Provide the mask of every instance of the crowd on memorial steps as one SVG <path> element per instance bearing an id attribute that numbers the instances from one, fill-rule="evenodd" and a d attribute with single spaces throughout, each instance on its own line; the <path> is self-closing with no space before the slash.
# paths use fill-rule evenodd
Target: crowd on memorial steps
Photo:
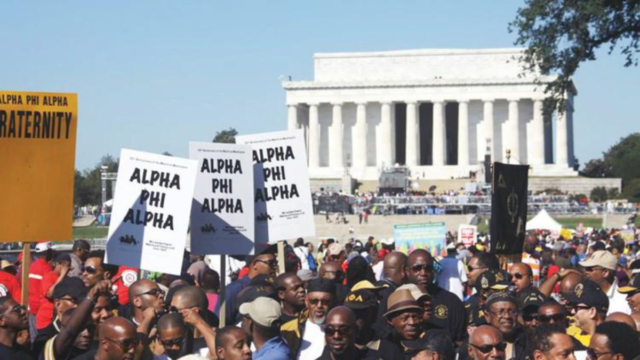
<path id="1" fill-rule="evenodd" d="M 28 270 L 28 283 L 21 283 L 21 256 L 15 264 L 3 259 L 0 274 L 0 360 L 101 360 L 176 359 L 309 360 L 407 359 L 422 360 L 640 360 L 640 255 L 637 229 L 634 242 L 624 241 L 615 229 L 602 229 L 562 239 L 541 230 L 525 234 L 522 255 L 496 256 L 487 240 L 465 246 L 448 234 L 446 250 L 437 255 L 418 248 L 407 254 L 395 250 L 393 239 L 350 239 L 343 243 L 328 239 L 316 248 L 300 239 L 285 245 L 281 255 L 274 245 L 247 257 L 233 260 L 239 271 L 218 273 L 207 257 L 192 255 L 185 251 L 181 276 L 157 273 L 105 263 L 104 251 L 92 249 L 86 240 L 76 240 L 70 253 L 57 251 L 53 242 L 37 243 Z M 22 306 L 22 287 L 28 287 L 28 307 Z M 221 293 L 221 275 L 232 280 Z"/>

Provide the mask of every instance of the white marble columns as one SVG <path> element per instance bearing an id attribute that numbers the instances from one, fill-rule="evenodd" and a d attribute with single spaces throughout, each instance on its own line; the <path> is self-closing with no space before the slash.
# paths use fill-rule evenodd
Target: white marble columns
<path id="1" fill-rule="evenodd" d="M 363 102 L 331 101 L 289 104 L 287 128 L 291 130 L 302 128 L 306 131 L 308 150 L 309 167 L 328 177 L 343 175 L 345 166 L 353 168 L 353 175 L 371 178 L 379 175 L 380 171 L 393 165 L 395 161 L 396 141 L 405 149 L 405 156 L 398 159 L 402 164 L 411 168 L 431 166 L 435 174 L 446 173 L 448 177 L 466 176 L 471 171 L 476 171 L 485 155 L 486 140 L 489 140 L 492 161 L 506 161 L 506 151 L 510 150 L 510 163 L 531 164 L 534 174 L 567 174 L 572 164 L 572 104 L 568 100 L 565 112 L 558 112 L 553 118 L 555 131 L 554 164 L 549 164 L 545 158 L 549 151 L 545 147 L 545 125 L 542 97 L 531 97 L 474 99 L 463 93 L 460 99 L 393 100 L 383 100 Z M 458 119 L 447 119 L 446 105 L 449 101 L 458 106 Z M 420 102 L 431 102 L 433 107 L 432 114 L 420 114 Z M 457 138 L 447 138 L 447 124 L 451 125 L 457 120 Z M 446 158 L 452 154 L 448 141 L 457 143 L 457 158 Z M 396 134 L 395 120 L 405 122 L 403 134 Z M 432 129 L 421 131 L 428 118 L 432 117 Z M 400 110 L 396 113 L 394 103 L 406 107 L 406 115 Z M 421 159 L 427 153 L 433 162 L 428 166 L 426 159 Z M 432 133 L 432 139 L 423 139 L 420 134 Z M 427 168 L 418 170 L 426 173 Z M 432 144 L 428 150 L 423 147 Z"/>
<path id="2" fill-rule="evenodd" d="M 417 106 L 417 102 L 406 102 L 406 150 L 405 157 L 407 166 L 418 166 L 420 163 L 419 157 L 420 153 L 419 120 Z"/>
<path id="3" fill-rule="evenodd" d="M 391 102 L 382 102 L 381 105 L 380 141 L 378 145 L 379 150 L 378 167 L 390 167 L 392 164 L 392 143 Z"/>
<path id="4" fill-rule="evenodd" d="M 469 166 L 469 122 L 468 101 L 463 100 L 459 102 L 458 121 L 458 160 L 457 164 L 460 166 Z"/>
<path id="5" fill-rule="evenodd" d="M 360 169 L 365 167 L 367 163 L 367 155 L 366 151 L 367 147 L 366 137 L 367 133 L 366 116 L 366 103 L 357 103 L 356 120 L 352 135 L 352 143 L 353 147 L 352 152 L 352 166 L 357 169 Z"/>
<path id="6" fill-rule="evenodd" d="M 318 109 L 318 104 L 310 103 L 309 108 L 309 167 L 314 168 L 318 168 L 320 164 L 320 131 Z"/>
<path id="7" fill-rule="evenodd" d="M 342 103 L 333 103 L 331 133 L 329 139 L 330 156 L 329 163 L 331 167 L 342 168 L 343 166 L 343 134 L 344 132 L 342 116 Z"/>

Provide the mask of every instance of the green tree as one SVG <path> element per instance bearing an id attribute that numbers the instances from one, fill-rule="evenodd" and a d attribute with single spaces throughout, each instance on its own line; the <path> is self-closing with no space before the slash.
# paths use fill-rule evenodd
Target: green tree
<path id="1" fill-rule="evenodd" d="M 593 188 L 590 194 L 590 199 L 593 201 L 600 202 L 608 200 L 608 192 L 606 188 L 604 187 L 597 187 Z"/>
<path id="2" fill-rule="evenodd" d="M 582 62 L 596 60 L 596 50 L 603 46 L 608 46 L 609 54 L 618 46 L 625 59 L 624 67 L 637 66 L 640 49 L 640 0 L 526 0 L 525 5 L 518 10 L 516 18 L 509 24 L 509 31 L 517 33 L 516 45 L 527 47 L 522 57 L 524 72 L 539 71 L 544 75 L 558 73 L 557 79 L 546 86 L 546 90 L 556 99 L 560 99 L 571 86 L 571 78 Z"/>
<path id="3" fill-rule="evenodd" d="M 102 198 L 102 191 L 101 176 L 102 166 L 106 166 L 106 172 L 117 172 L 118 170 L 119 160 L 110 155 L 104 155 L 99 162 L 93 169 L 86 169 L 81 172 L 76 170 L 74 201 L 75 204 L 80 206 L 89 205 L 96 205 L 101 204 Z M 111 187 L 107 185 L 107 199 L 112 198 Z"/>
<path id="4" fill-rule="evenodd" d="M 236 143 L 235 138 L 238 134 L 235 128 L 230 127 L 229 129 L 217 132 L 213 140 L 213 142 L 222 143 Z"/>
<path id="5" fill-rule="evenodd" d="M 625 184 L 622 195 L 623 197 L 624 198 L 636 203 L 640 202 L 640 178 L 635 179 L 629 181 L 629 182 Z"/>

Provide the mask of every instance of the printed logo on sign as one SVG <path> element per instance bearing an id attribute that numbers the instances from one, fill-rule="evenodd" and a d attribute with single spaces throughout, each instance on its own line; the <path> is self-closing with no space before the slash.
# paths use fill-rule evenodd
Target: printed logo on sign
<path id="1" fill-rule="evenodd" d="M 448 314 L 448 308 L 444 305 L 437 305 L 434 312 L 436 317 L 440 319 L 444 319 L 447 318 Z"/>
<path id="2" fill-rule="evenodd" d="M 4 297 L 9 295 L 8 289 L 2 284 L 0 284 L 0 297 Z"/>
<path id="3" fill-rule="evenodd" d="M 130 287 L 136 280 L 137 282 L 137 272 L 132 270 L 124 270 L 122 274 L 122 280 L 124 284 L 126 287 Z"/>
<path id="4" fill-rule="evenodd" d="M 214 233 L 216 232 L 216 228 L 212 225 L 211 224 L 207 224 L 201 227 L 201 232 L 206 233 Z"/>
<path id="5" fill-rule="evenodd" d="M 137 241 L 134 236 L 130 235 L 124 235 L 126 236 L 121 236 L 119 240 L 121 244 L 122 243 L 136 245 L 137 245 Z"/>

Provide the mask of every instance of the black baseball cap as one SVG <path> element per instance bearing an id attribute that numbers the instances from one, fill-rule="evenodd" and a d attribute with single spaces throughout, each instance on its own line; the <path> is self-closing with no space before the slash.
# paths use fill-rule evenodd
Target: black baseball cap
<path id="1" fill-rule="evenodd" d="M 517 306 L 518 306 L 518 302 L 516 298 L 511 295 L 508 291 L 497 291 L 490 295 L 487 300 L 485 307 L 487 309 L 489 309 L 491 305 L 497 302 L 504 302 L 506 301 L 511 302 Z"/>
<path id="2" fill-rule="evenodd" d="M 481 274 L 478 278 L 476 282 L 476 291 L 485 290 L 503 290 L 507 289 L 510 284 L 510 276 L 508 272 L 502 270 L 490 269 Z"/>
<path id="3" fill-rule="evenodd" d="M 263 286 L 249 286 L 244 289 L 239 295 L 237 299 L 238 301 L 238 306 L 242 304 L 247 302 L 251 302 L 259 297 L 268 297 L 273 299 L 279 302 L 279 300 L 275 291 Z"/>
<path id="4" fill-rule="evenodd" d="M 317 278 L 309 281 L 307 289 L 307 294 L 314 292 L 324 292 L 329 293 L 335 295 L 336 293 L 336 284 L 334 281 L 322 278 Z"/>
<path id="5" fill-rule="evenodd" d="M 601 287 L 591 280 L 585 280 L 576 285 L 572 292 L 566 295 L 565 299 L 572 304 L 584 304 L 588 306 L 593 307 L 602 312 L 607 312 L 609 307 L 609 300 L 607 295 L 602 291 Z"/>
<path id="6" fill-rule="evenodd" d="M 530 287 L 521 291 L 518 295 L 519 307 L 523 310 L 529 307 L 538 307 L 543 304 L 546 300 L 546 298 L 538 289 L 533 287 Z"/>
<path id="7" fill-rule="evenodd" d="M 632 280 L 627 286 L 621 287 L 618 290 L 619 293 L 626 294 L 634 293 L 635 292 L 640 291 L 640 276 L 636 275 L 637 276 L 634 276 Z"/>
<path id="8" fill-rule="evenodd" d="M 60 299 L 66 296 L 71 297 L 78 304 L 82 298 L 87 296 L 87 292 L 88 290 L 81 279 L 77 277 L 65 277 L 61 282 L 56 285 L 51 299 Z"/>
<path id="9" fill-rule="evenodd" d="M 377 306 L 378 304 L 377 298 L 374 292 L 368 290 L 359 290 L 350 292 L 347 296 L 343 305 L 353 310 L 365 309 Z"/>

